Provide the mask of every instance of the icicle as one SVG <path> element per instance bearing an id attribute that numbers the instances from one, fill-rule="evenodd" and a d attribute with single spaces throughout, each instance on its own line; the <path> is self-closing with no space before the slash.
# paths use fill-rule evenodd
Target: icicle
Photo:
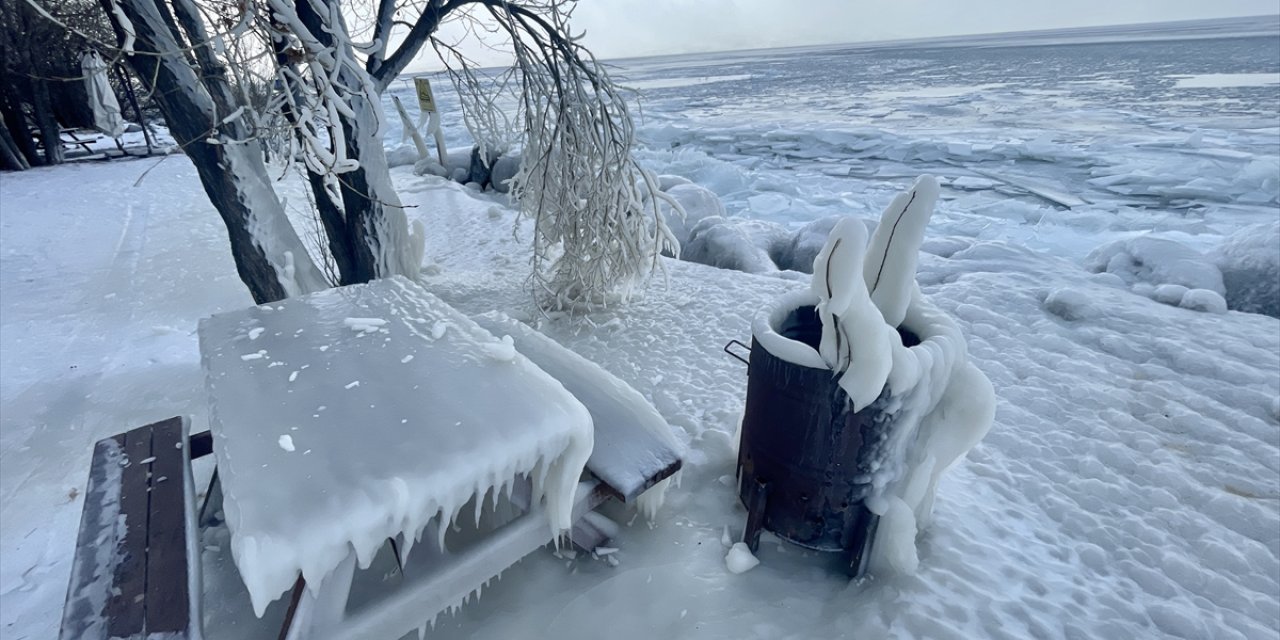
<path id="1" fill-rule="evenodd" d="M 401 560 L 402 564 L 407 565 L 410 557 L 410 553 L 414 547 L 415 541 L 415 536 L 402 532 L 400 536 L 401 541 L 400 545 L 401 555 Z"/>
<path id="2" fill-rule="evenodd" d="M 445 550 L 445 537 L 448 530 L 448 523 L 444 521 L 445 515 L 443 509 L 439 513 L 440 520 L 437 529 L 437 542 L 439 551 L 444 552 Z"/>

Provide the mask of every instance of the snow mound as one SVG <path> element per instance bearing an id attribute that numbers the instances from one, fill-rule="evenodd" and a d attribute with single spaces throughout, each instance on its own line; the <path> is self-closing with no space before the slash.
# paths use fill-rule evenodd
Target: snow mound
<path id="1" fill-rule="evenodd" d="M 1178 303 L 1180 307 L 1197 311 L 1222 314 L 1227 312 L 1228 308 L 1226 300 L 1216 292 L 1204 289 L 1190 289 L 1184 293 Z"/>
<path id="2" fill-rule="evenodd" d="M 1090 307 L 1088 295 L 1078 289 L 1070 288 L 1060 288 L 1050 293 L 1045 299 L 1044 306 L 1046 311 L 1067 321 L 1077 321 L 1087 319 L 1090 314 Z"/>
<path id="3" fill-rule="evenodd" d="M 1221 272 L 1225 290 L 1225 297 L 1228 308 L 1237 311 L 1262 314 L 1280 319 L 1280 222 L 1271 222 L 1245 227 L 1231 235 L 1210 253 L 1210 257 Z"/>

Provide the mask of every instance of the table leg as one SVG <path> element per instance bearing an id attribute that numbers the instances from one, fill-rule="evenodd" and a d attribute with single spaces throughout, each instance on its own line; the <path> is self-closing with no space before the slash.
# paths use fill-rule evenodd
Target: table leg
<path id="1" fill-rule="evenodd" d="M 305 640 L 320 637 L 324 630 L 332 628 L 343 620 L 353 577 L 356 559 L 352 549 L 343 561 L 329 574 L 324 578 L 314 594 L 312 589 L 306 588 L 302 592 L 291 620 L 286 620 L 287 628 L 284 640 Z M 296 588 L 303 585 L 301 578 Z"/>

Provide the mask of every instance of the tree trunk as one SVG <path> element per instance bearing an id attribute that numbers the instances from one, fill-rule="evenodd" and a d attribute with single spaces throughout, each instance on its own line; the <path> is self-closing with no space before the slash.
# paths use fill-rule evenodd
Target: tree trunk
<path id="1" fill-rule="evenodd" d="M 33 81 L 34 116 L 40 130 L 44 148 L 43 157 L 44 165 L 54 165 L 61 164 L 65 156 L 60 137 L 61 128 L 55 116 L 46 81 L 42 80 Z"/>
<path id="2" fill-rule="evenodd" d="M 350 277 L 343 279 L 355 283 L 395 275 L 418 276 L 420 256 L 412 255 L 407 222 L 403 208 L 392 185 L 384 147 L 379 135 L 383 128 L 381 106 L 374 80 L 360 69 L 343 65 L 336 77 L 340 85 L 356 89 L 348 94 L 347 101 L 355 117 L 340 115 L 348 157 L 358 160 L 359 168 L 340 175 L 347 245 L 352 257 Z M 330 24 L 328 17 L 315 13 L 315 6 L 322 3 L 303 0 L 295 3 L 299 17 L 310 32 L 323 45 L 335 48 L 336 57 L 355 60 L 348 40 L 335 41 L 332 33 L 347 34 L 340 11 L 330 11 L 329 15 L 337 15 L 339 24 Z M 337 4 L 338 0 L 323 0 L 324 7 Z"/>
<path id="3" fill-rule="evenodd" d="M 38 165 L 40 161 L 38 149 L 21 108 L 21 104 L 12 100 L 12 96 L 0 98 L 3 102 L 0 107 L 3 112 L 3 121 L 22 156 L 28 166 Z"/>
<path id="4" fill-rule="evenodd" d="M 30 168 L 30 166 L 20 152 L 10 133 L 8 127 L 0 120 L 0 168 L 7 170 L 25 170 Z"/>
<path id="5" fill-rule="evenodd" d="M 239 121 L 221 122 L 234 108 L 224 77 L 217 66 L 211 52 L 197 48 L 196 56 L 202 56 L 200 73 L 190 66 L 155 0 L 119 0 L 117 4 L 132 23 L 138 55 L 125 57 L 137 76 L 146 84 L 164 115 L 173 135 L 197 169 L 204 189 L 225 223 L 238 272 L 257 303 L 266 303 L 328 287 L 287 218 L 275 193 L 255 141 L 248 140 Z M 189 14 L 179 18 L 192 42 L 207 42 L 197 17 Z M 111 10 L 111 0 L 102 0 L 120 41 L 124 41 L 122 28 Z M 207 142 L 216 136 L 218 144 Z"/>

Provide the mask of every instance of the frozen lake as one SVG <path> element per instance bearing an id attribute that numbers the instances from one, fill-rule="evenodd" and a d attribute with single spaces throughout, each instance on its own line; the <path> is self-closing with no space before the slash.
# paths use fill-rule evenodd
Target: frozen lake
<path id="1" fill-rule="evenodd" d="M 1006 234 L 1034 244 L 1037 238 L 1005 224 L 1009 219 L 1124 231 L 1214 226 L 1220 233 L 1246 219 L 1266 220 L 1274 217 L 1280 156 L 1280 19 L 1254 18 L 1151 27 L 1122 27 L 882 45 L 851 45 L 688 55 L 613 61 L 614 80 L 635 90 L 641 156 L 654 171 L 681 175 L 716 191 L 731 215 L 798 225 L 834 213 L 874 214 L 918 173 L 933 172 L 946 184 L 944 209 L 984 213 Z M 450 147 L 465 146 L 469 140 L 448 95 L 441 95 Z M 1029 193 L 1027 189 L 1084 200 L 1068 212 L 1052 201 Z M 399 140 L 399 121 L 390 121 L 388 142 Z"/>

